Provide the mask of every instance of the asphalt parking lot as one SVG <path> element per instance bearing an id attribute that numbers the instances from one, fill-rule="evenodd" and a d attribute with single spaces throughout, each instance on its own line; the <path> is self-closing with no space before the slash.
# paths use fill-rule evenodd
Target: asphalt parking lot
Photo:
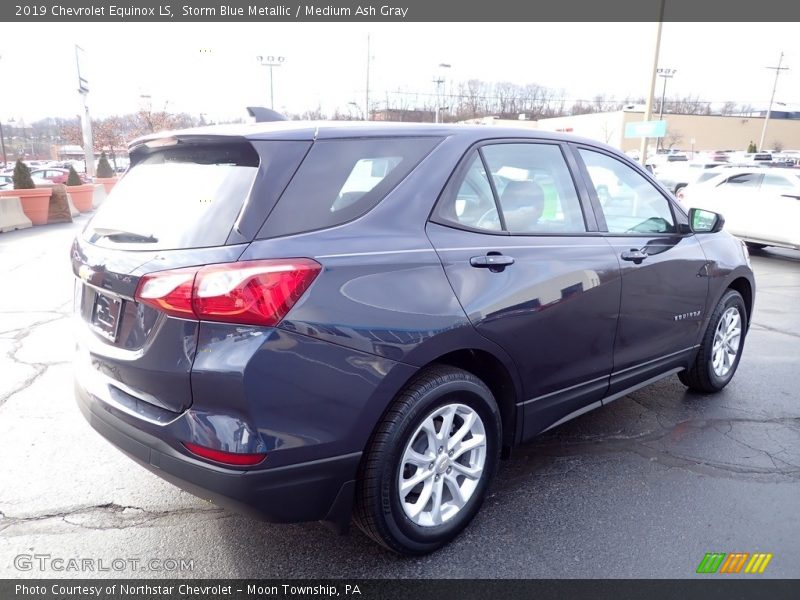
<path id="1" fill-rule="evenodd" d="M 691 577 L 706 552 L 768 552 L 774 555 L 764 577 L 800 577 L 800 304 L 800 252 L 767 249 L 752 256 L 758 286 L 755 316 L 737 376 L 721 394 L 714 396 L 688 394 L 675 376 L 571 422 L 519 450 L 504 463 L 485 506 L 467 532 L 446 549 L 421 559 L 402 559 L 378 548 L 356 530 L 340 537 L 318 524 L 279 526 L 257 522 L 223 511 L 171 486 L 129 460 L 95 433 L 80 415 L 72 395 L 71 354 L 72 278 L 68 261 L 69 243 L 88 217 L 73 222 L 0 235 L 0 577 L 354 577 L 418 578 L 465 577 Z M 15 556 L 36 554 L 65 559 L 125 560 L 125 569 L 89 572 L 61 571 L 33 562 L 31 571 Z M 194 568 L 176 572 L 140 570 L 149 560 L 188 559 Z"/>

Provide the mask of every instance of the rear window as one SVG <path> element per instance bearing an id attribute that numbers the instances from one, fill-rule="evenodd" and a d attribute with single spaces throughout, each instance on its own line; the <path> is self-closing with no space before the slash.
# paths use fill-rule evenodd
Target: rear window
<path id="1" fill-rule="evenodd" d="M 378 204 L 440 142 L 439 138 L 372 138 L 358 139 L 321 140 L 315 143 L 260 232 L 258 238 L 276 237 L 327 228 L 345 223 L 361 216 Z"/>
<path id="2" fill-rule="evenodd" d="M 117 248 L 126 247 L 145 250 L 159 250 L 218 246 L 224 244 L 251 189 L 259 167 L 259 155 L 248 142 L 224 143 L 183 145 L 155 150 L 133 166 L 117 184 L 108 199 L 99 209 L 84 232 L 84 238 L 95 245 Z"/>

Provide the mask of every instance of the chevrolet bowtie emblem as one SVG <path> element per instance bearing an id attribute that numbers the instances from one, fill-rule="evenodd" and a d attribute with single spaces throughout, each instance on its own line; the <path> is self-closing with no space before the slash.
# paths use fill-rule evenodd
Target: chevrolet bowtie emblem
<path id="1" fill-rule="evenodd" d="M 89 282 L 91 278 L 94 274 L 94 271 L 87 265 L 81 265 L 79 269 L 78 274 L 79 278 L 84 281 Z"/>

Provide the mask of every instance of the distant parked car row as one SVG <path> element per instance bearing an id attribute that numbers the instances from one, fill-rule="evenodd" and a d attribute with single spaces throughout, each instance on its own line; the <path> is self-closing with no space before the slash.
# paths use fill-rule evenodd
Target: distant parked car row
<path id="1" fill-rule="evenodd" d="M 50 181 L 50 182 L 59 184 L 66 183 L 69 175 L 69 169 L 63 168 L 48 168 L 46 169 L 37 169 L 31 171 L 31 176 Z M 91 180 L 83 173 L 78 173 L 82 183 L 87 183 Z"/>
<path id="2" fill-rule="evenodd" d="M 31 176 L 35 185 L 40 185 L 52 183 L 61 184 L 66 184 L 69 174 L 69 170 L 61 168 L 49 168 L 45 169 L 35 169 L 31 171 Z M 13 169 L 0 173 L 0 190 L 9 189 L 13 188 Z M 91 180 L 84 174 L 78 173 L 82 183 L 89 183 Z"/>
<path id="3" fill-rule="evenodd" d="M 28 160 L 23 162 L 32 170 L 67 169 L 71 166 L 80 174 L 85 174 L 85 163 L 81 160 L 63 160 L 59 161 L 45 160 Z M 124 173 L 127 169 L 129 165 L 129 160 L 125 157 L 116 157 L 116 167 L 111 159 L 108 160 L 117 173 Z M 9 174 L 13 172 L 15 163 L 10 161 L 4 165 L 0 160 L 0 174 Z"/>

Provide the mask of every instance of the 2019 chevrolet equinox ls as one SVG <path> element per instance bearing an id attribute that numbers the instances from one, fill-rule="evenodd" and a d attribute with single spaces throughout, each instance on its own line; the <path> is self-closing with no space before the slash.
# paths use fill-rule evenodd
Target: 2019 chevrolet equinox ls
<path id="1" fill-rule="evenodd" d="M 431 552 L 454 538 L 478 512 L 503 450 L 675 372 L 693 390 L 712 393 L 725 387 L 738 367 L 753 308 L 754 280 L 744 244 L 722 230 L 722 216 L 698 209 L 688 213 L 645 171 L 616 150 L 592 141 L 552 133 L 474 126 L 278 122 L 205 128 L 153 135 L 131 144 L 131 167 L 76 240 L 71 250 L 77 319 L 76 394 L 81 409 L 93 428 L 139 463 L 182 488 L 225 507 L 276 522 L 323 520 L 345 528 L 352 518 L 367 535 L 394 551 L 411 555 Z"/>

